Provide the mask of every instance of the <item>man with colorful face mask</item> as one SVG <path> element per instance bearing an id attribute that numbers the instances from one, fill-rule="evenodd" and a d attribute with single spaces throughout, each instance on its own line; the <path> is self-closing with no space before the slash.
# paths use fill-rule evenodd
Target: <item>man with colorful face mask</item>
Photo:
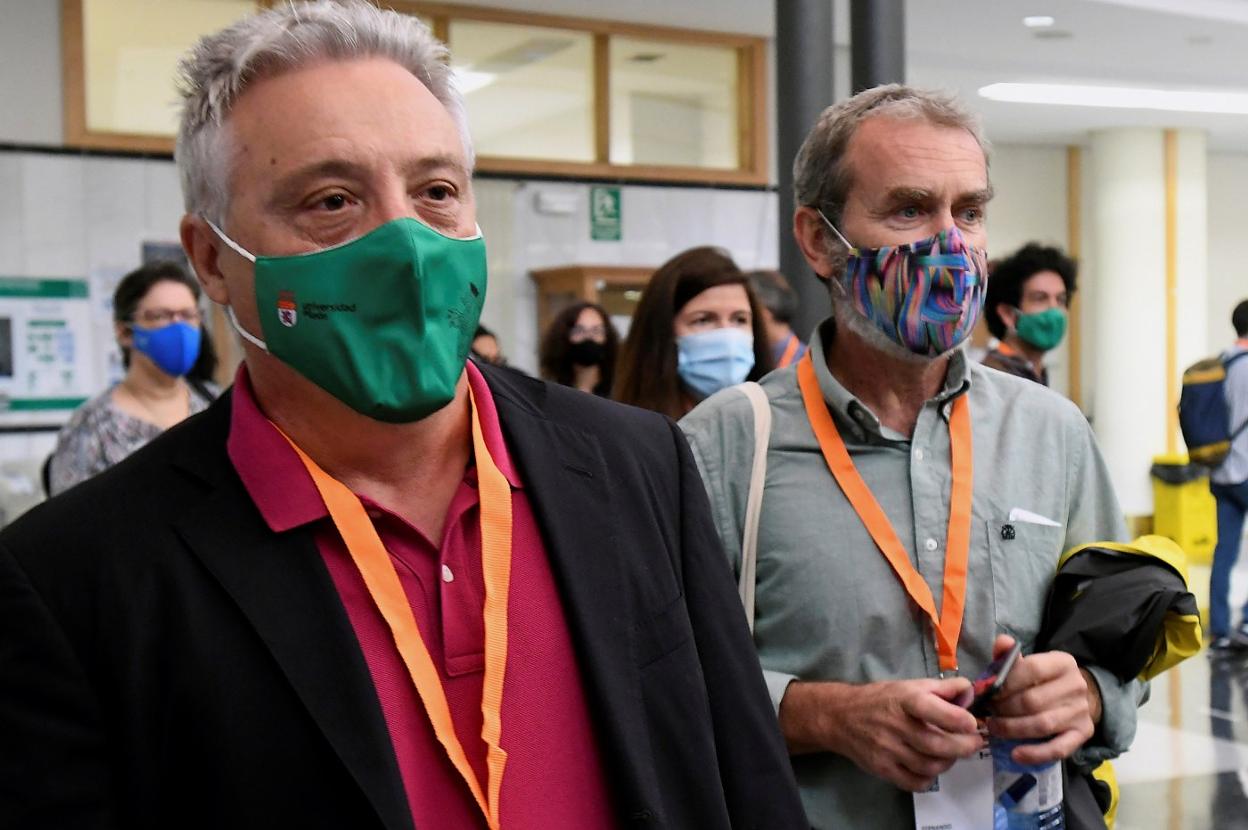
<path id="1" fill-rule="evenodd" d="M 704 478 L 731 563 L 740 576 L 743 549 L 755 546 L 753 616 L 755 641 L 811 822 L 816 827 L 992 826 L 992 760 L 985 757 L 977 720 L 966 709 L 972 680 L 1019 639 L 1024 648 L 990 710 L 985 726 L 992 737 L 1022 742 L 1012 755 L 1019 764 L 1045 764 L 1072 756 L 1090 764 L 1124 750 L 1132 738 L 1141 686 L 1061 653 L 1033 653 L 1044 600 L 1062 552 L 1079 543 L 1123 538 L 1123 520 L 1088 423 L 1071 403 L 1041 387 L 969 363 L 962 347 L 981 314 L 987 288 L 985 209 L 991 196 L 985 146 L 975 119 L 955 98 L 892 84 L 865 91 L 824 111 L 794 162 L 796 201 L 793 232 L 812 270 L 829 285 L 832 315 L 815 330 L 804 358 L 760 381 L 770 413 L 769 445 L 758 477 L 753 403 L 740 390 L 725 390 L 681 420 Z M 750 479 L 763 481 L 761 507 L 750 511 Z"/>
<path id="2" fill-rule="evenodd" d="M 485 245 L 474 211 L 469 133 L 445 48 L 420 21 L 358 0 L 280 4 L 202 40 L 183 64 L 185 104 L 176 155 L 187 199 L 181 238 L 205 291 L 230 314 L 246 355 L 229 395 L 120 465 L 4 530 L 0 545 L 0 815 L 17 826 L 163 828 L 613 828 L 648 822 L 668 827 L 805 827 L 801 805 L 692 458 L 678 429 L 664 418 L 466 359 L 487 290 Z"/>
<path id="3" fill-rule="evenodd" d="M 1069 304 L 1076 289 L 1077 264 L 1059 249 L 1032 242 L 1012 255 L 993 263 L 986 299 L 986 320 L 989 330 L 999 343 L 983 360 L 984 365 L 1048 386 L 1048 371 L 1044 364 L 1045 355 L 1060 344 L 1067 330 Z"/>

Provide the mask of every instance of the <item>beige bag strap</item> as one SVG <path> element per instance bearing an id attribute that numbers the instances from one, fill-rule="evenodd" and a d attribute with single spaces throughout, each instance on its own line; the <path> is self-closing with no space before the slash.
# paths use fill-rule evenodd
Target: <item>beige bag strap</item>
<path id="1" fill-rule="evenodd" d="M 771 409 L 765 392 L 758 383 L 748 382 L 738 387 L 750 402 L 753 412 L 754 434 L 754 452 L 744 520 L 742 544 L 742 558 L 739 581 L 739 593 L 751 632 L 754 627 L 755 591 L 759 521 L 767 464 L 767 455 L 771 426 Z"/>

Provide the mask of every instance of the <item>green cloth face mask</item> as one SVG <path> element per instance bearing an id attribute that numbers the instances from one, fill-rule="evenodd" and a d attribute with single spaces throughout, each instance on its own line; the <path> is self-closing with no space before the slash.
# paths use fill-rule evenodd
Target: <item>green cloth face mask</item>
<path id="1" fill-rule="evenodd" d="M 487 280 L 486 250 L 479 228 L 472 238 L 449 238 L 413 218 L 395 219 L 352 241 L 315 252 L 286 256 L 254 256 L 208 222 L 225 243 L 254 264 L 255 295 L 264 341 L 242 329 L 230 307 L 230 319 L 243 338 L 271 354 L 356 411 L 379 421 L 402 424 L 422 419 L 447 405 L 453 398 L 483 307 Z"/>
<path id="2" fill-rule="evenodd" d="M 1040 312 L 1025 314 L 1019 312 L 1015 328 L 1019 338 L 1032 347 L 1044 351 L 1054 349 L 1061 341 L 1067 329 L 1067 312 L 1059 307 L 1052 307 Z"/>

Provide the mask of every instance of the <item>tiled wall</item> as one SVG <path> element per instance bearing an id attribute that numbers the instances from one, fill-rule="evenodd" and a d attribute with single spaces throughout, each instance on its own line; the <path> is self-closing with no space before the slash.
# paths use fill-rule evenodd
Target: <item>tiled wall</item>
<path id="1" fill-rule="evenodd" d="M 0 276 L 57 277 L 107 281 L 139 265 L 143 241 L 176 241 L 181 208 L 180 190 L 172 161 L 103 158 L 35 152 L 0 152 L 0 231 Z M 0 433 L 0 521 L 12 496 L 21 502 L 21 477 L 35 471 L 55 444 L 52 433 Z M 117 360 L 110 315 L 111 295 L 92 286 L 94 386 L 102 388 L 109 374 L 109 360 Z M 0 425 L 30 422 L 35 417 L 0 413 Z M 69 413 L 58 413 L 38 419 L 42 422 L 62 421 Z"/>

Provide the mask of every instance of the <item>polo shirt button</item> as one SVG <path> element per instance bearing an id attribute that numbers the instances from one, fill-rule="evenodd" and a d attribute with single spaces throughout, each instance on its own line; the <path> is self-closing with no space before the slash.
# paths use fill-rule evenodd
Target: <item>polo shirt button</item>
<path id="1" fill-rule="evenodd" d="M 915 450 L 915 459 L 918 461 L 923 461 L 925 454 L 923 449 L 920 448 Z"/>
<path id="2" fill-rule="evenodd" d="M 935 551 L 938 547 L 937 541 L 933 538 L 928 538 L 924 544 L 926 550 L 931 551 Z"/>
<path id="3" fill-rule="evenodd" d="M 454 575 L 448 565 L 444 564 L 443 563 L 441 571 L 442 579 L 445 583 L 452 583 L 454 580 Z"/>

